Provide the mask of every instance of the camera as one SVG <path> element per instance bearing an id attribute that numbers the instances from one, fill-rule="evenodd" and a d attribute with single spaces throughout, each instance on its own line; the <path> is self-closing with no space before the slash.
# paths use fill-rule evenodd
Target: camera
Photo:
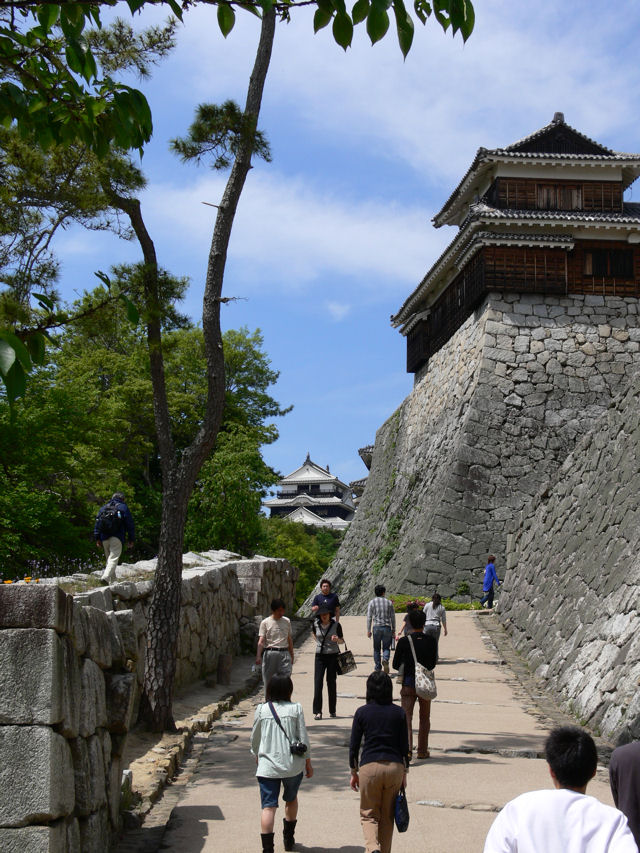
<path id="1" fill-rule="evenodd" d="M 290 751 L 292 755 L 300 756 L 304 756 L 308 748 L 306 743 L 298 741 L 292 741 L 290 745 Z"/>

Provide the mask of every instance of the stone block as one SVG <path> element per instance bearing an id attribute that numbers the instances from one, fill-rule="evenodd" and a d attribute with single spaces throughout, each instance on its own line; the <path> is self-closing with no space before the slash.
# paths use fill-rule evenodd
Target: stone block
<path id="1" fill-rule="evenodd" d="M 111 667 L 120 667 L 124 666 L 126 659 L 123 640 L 120 633 L 119 624 L 116 611 L 111 611 L 106 614 L 109 621 L 111 641 Z"/>
<path id="2" fill-rule="evenodd" d="M 77 594 L 74 599 L 83 606 L 90 606 L 105 612 L 113 610 L 113 598 L 109 587 L 105 587 L 92 590 L 88 592 Z"/>
<path id="3" fill-rule="evenodd" d="M 92 607 L 86 607 L 85 612 L 87 619 L 87 648 L 86 655 L 103 669 L 111 668 L 112 663 L 112 635 L 111 624 L 105 611 Z"/>
<path id="4" fill-rule="evenodd" d="M 72 637 L 76 649 L 79 655 L 84 655 L 88 645 L 88 618 L 84 606 L 74 600 Z"/>
<path id="5" fill-rule="evenodd" d="M 44 826 L 31 826 L 11 829 L 7 828 L 0 828 L 0 850 L 4 853 L 72 853 L 67 842 L 67 829 L 64 821 L 59 821 L 50 825 Z"/>
<path id="6" fill-rule="evenodd" d="M 71 814 L 75 803 L 74 776 L 70 749 L 64 737 L 45 726 L 0 726 L 0 825 L 6 827 L 17 827 L 40 821 L 52 821 Z"/>
<path id="7" fill-rule="evenodd" d="M 80 674 L 81 679 L 79 732 L 82 737 L 87 737 L 93 735 L 98 727 L 106 727 L 107 720 L 105 680 L 101 669 L 91 659 L 86 659 L 82 662 Z"/>
<path id="8" fill-rule="evenodd" d="M 129 601 L 138 597 L 138 592 L 136 584 L 130 581 L 123 581 L 111 585 L 110 590 L 113 598 L 125 601 Z"/>
<path id="9" fill-rule="evenodd" d="M 62 718 L 56 729 L 67 738 L 72 738 L 78 736 L 80 713 L 80 660 L 71 637 L 64 637 L 63 642 L 62 706 Z"/>
<path id="10" fill-rule="evenodd" d="M 107 727 L 110 732 L 121 734 L 125 734 L 130 730 L 133 720 L 133 711 L 136 703 L 137 681 L 136 675 L 132 673 L 115 674 L 107 673 L 105 679 L 107 711 Z"/>
<path id="11" fill-rule="evenodd" d="M 122 642 L 125 656 L 127 659 L 136 660 L 138 656 L 138 638 L 133 610 L 121 610 L 113 613 L 114 620 L 117 625 Z"/>
<path id="12" fill-rule="evenodd" d="M 24 585 L 2 584 L 0 588 L 0 628 L 49 628 L 61 633 L 71 633 L 73 621 L 73 598 L 54 585 L 30 584 Z"/>
<path id="13" fill-rule="evenodd" d="M 0 724 L 37 724 L 52 725 L 62 720 L 62 693 L 64 652 L 62 640 L 54 629 L 23 629 L 7 629 L 0 632 L 0 671 L 2 675 L 2 689 L 0 693 Z"/>
<path id="14" fill-rule="evenodd" d="M 105 772 L 105 766 L 102 746 L 99 738 L 95 735 L 88 738 L 77 738 L 69 742 L 73 763 L 76 805 L 76 815 L 81 816 L 86 816 L 96 811 L 106 803 Z"/>
<path id="15" fill-rule="evenodd" d="M 106 806 L 99 811 L 79 820 L 80 839 L 81 843 L 81 849 L 87 853 L 109 853 L 111 846 L 111 836 Z"/>

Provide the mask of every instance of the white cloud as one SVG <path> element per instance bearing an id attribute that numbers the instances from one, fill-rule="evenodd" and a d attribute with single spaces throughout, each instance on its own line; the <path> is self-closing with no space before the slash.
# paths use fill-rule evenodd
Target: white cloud
<path id="1" fill-rule="evenodd" d="M 326 305 L 328 312 L 335 321 L 339 322 L 347 317 L 351 310 L 351 306 L 345 303 L 329 302 Z"/>

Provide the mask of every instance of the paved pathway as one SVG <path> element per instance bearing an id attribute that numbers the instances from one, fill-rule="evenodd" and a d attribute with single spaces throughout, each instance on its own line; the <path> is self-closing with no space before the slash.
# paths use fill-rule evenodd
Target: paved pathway
<path id="1" fill-rule="evenodd" d="M 407 833 L 394 835 L 393 853 L 453 853 L 482 850 L 484 838 L 495 815 L 505 802 L 523 791 L 550 786 L 546 763 L 538 757 L 551 721 L 530 701 L 486 633 L 494 617 L 463 612 L 448 614 L 450 634 L 441 640 L 441 659 L 436 672 L 439 696 L 432 706 L 431 759 L 412 764 L 407 791 L 412 822 Z M 157 834 L 152 848 L 177 853 L 259 853 L 259 793 L 254 779 L 255 765 L 248 746 L 255 704 L 262 699 L 259 693 L 225 714 L 208 735 L 200 735 L 202 748 L 177 784 L 165 793 L 165 815 L 172 805 L 171 819 L 161 841 Z M 346 640 L 356 656 L 358 671 L 338 681 L 338 718 L 314 722 L 311 710 L 314 644 L 310 638 L 298 649 L 294 670 L 294 699 L 303 703 L 311 742 L 314 777 L 302 782 L 296 840 L 298 853 L 361 853 L 364 849 L 358 814 L 358 796 L 348 788 L 348 745 L 352 714 L 364 700 L 366 678 L 372 668 L 371 645 L 364 632 L 364 617 L 344 617 L 342 621 Z M 612 804 L 605 771 L 601 767 L 588 792 Z M 282 851 L 282 808 L 276 817 L 276 851 Z M 148 832 L 152 833 L 153 811 Z"/>

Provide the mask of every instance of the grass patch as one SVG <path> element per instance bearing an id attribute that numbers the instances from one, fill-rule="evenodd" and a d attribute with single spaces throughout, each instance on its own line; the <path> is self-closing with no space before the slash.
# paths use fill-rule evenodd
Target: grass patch
<path id="1" fill-rule="evenodd" d="M 427 602 L 432 599 L 426 597 L 394 594 L 389 596 L 394 606 L 395 613 L 405 613 L 409 602 L 416 602 L 419 606 L 422 610 Z M 467 602 L 458 602 L 448 598 L 443 598 L 442 603 L 447 611 L 479 610 L 481 607 L 479 601 Z"/>

